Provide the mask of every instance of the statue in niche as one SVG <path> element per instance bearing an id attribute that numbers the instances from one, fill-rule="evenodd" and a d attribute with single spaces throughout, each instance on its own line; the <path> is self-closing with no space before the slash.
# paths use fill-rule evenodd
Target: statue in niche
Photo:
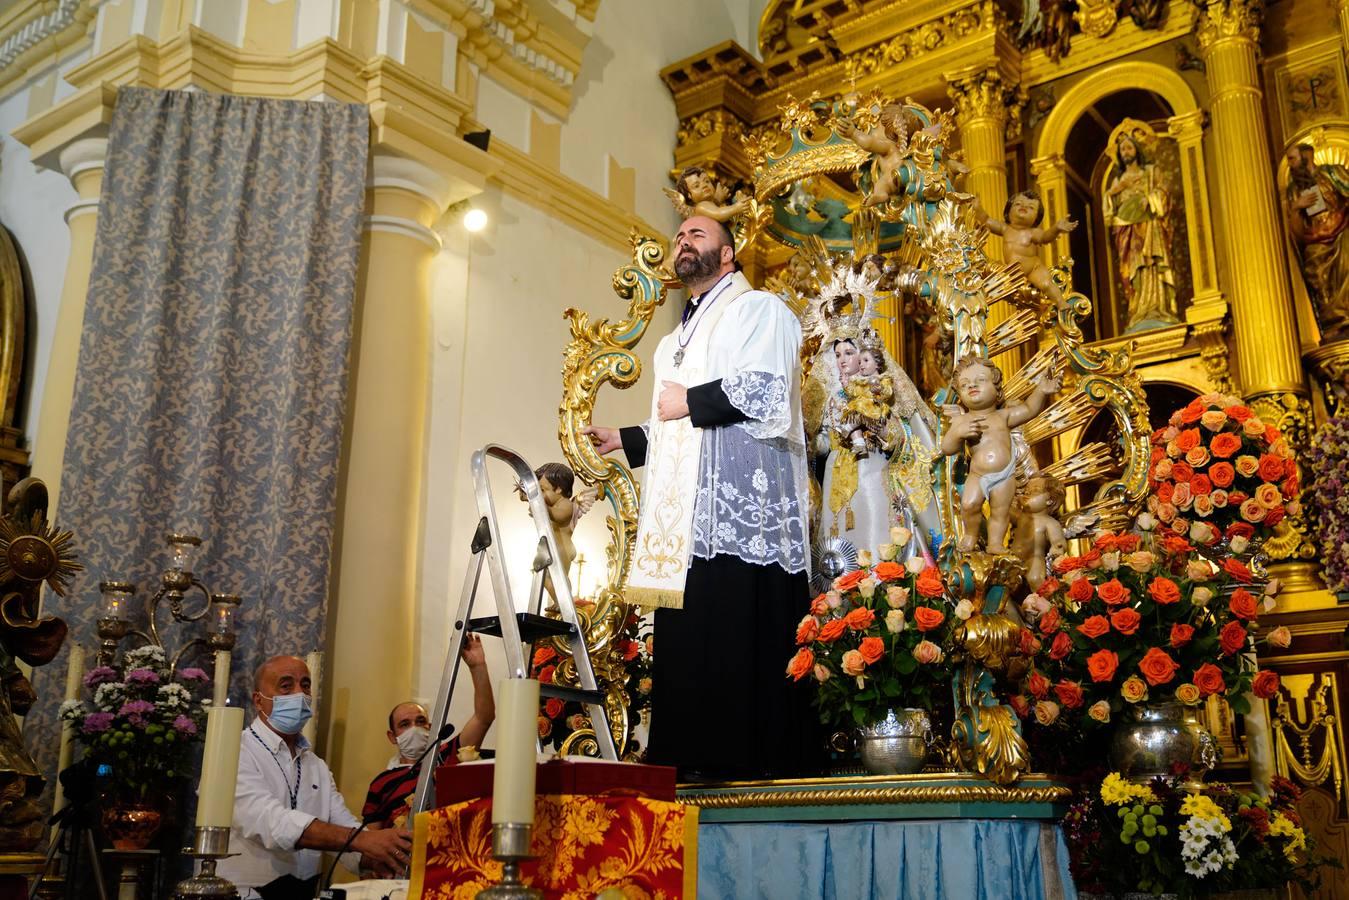
<path id="1" fill-rule="evenodd" d="M 727 225 L 750 211 L 749 198 L 738 191 L 733 198 L 731 189 L 717 180 L 704 167 L 692 166 L 683 170 L 678 177 L 676 189 L 662 188 L 681 217 L 686 219 L 696 215 L 703 215 Z"/>
<path id="2" fill-rule="evenodd" d="M 1302 143 L 1288 150 L 1289 179 L 1284 194 L 1284 213 L 1317 322 L 1326 343 L 1349 336 L 1349 185 L 1349 169 L 1340 165 L 1316 164 L 1313 145 Z"/>
<path id="3" fill-rule="evenodd" d="M 1169 219 L 1173 206 L 1165 174 L 1149 161 L 1148 147 L 1156 141 L 1145 123 L 1126 120 L 1115 133 L 1113 161 L 1102 198 L 1103 217 L 1111 235 L 1127 311 L 1126 333 L 1165 326 L 1179 322 L 1177 288 L 1171 259 L 1172 225 Z"/>

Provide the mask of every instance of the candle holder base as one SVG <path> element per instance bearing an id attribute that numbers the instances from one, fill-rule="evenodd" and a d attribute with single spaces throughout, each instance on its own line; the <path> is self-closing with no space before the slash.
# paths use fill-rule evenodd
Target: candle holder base
<path id="1" fill-rule="evenodd" d="M 174 900 L 238 900 L 239 894 L 233 883 L 215 873 L 217 860 L 233 855 L 228 852 L 229 828 L 217 827 L 197 827 L 194 832 L 192 846 L 185 849 L 185 853 L 202 860 L 200 873 L 179 883 L 174 891 Z"/>
<path id="2" fill-rule="evenodd" d="M 542 900 L 544 892 L 526 885 L 520 880 L 520 865 L 522 861 L 531 858 L 529 851 L 532 828 L 532 824 L 498 823 L 493 825 L 492 841 L 494 858 L 502 862 L 503 870 L 501 882 L 479 892 L 476 896 L 479 900 Z"/>

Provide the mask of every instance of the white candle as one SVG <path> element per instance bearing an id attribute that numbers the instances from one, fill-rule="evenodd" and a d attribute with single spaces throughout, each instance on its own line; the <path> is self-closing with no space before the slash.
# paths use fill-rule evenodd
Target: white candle
<path id="1" fill-rule="evenodd" d="M 218 649 L 215 654 L 214 663 L 214 679 L 212 707 L 225 707 L 228 703 L 228 693 L 231 658 L 231 652 Z"/>
<path id="2" fill-rule="evenodd" d="M 539 715 L 539 681 L 530 679 L 506 679 L 501 682 L 498 699 L 497 734 L 492 807 L 493 824 L 532 824 L 534 816 L 535 781 L 537 758 L 537 719 Z"/>
<path id="3" fill-rule="evenodd" d="M 240 707 L 213 706 L 208 710 L 204 754 L 197 802 L 196 827 L 231 827 L 244 712 Z"/>
<path id="4" fill-rule="evenodd" d="M 68 701 L 79 699 L 85 665 L 85 655 L 84 648 L 73 641 L 70 645 L 70 653 L 66 678 L 64 699 Z M 66 721 L 62 728 L 58 762 L 58 773 L 69 767 L 72 761 L 75 723 Z M 65 805 L 64 791 L 58 777 L 54 801 L 54 812 L 62 809 Z"/>

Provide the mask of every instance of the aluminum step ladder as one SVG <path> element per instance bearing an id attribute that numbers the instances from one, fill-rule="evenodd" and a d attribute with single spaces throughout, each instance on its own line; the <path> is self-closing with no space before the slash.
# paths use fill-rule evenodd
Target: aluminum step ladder
<path id="1" fill-rule="evenodd" d="M 599 689 L 569 583 L 551 527 L 549 516 L 533 469 L 515 451 L 491 443 L 472 454 L 471 470 L 480 517 L 471 542 L 471 559 L 466 574 L 432 717 L 432 735 L 438 735 L 446 722 L 461 660 L 460 653 L 467 632 L 500 637 L 504 642 L 509 678 L 527 678 L 530 661 L 526 648 L 539 638 L 566 636 L 581 688 L 541 683 L 540 696 L 583 703 L 590 718 L 603 759 L 618 761 L 617 751 L 604 706 L 605 693 Z M 517 612 L 501 557 L 501 537 L 486 466 L 489 457 L 505 462 L 512 469 L 525 496 L 538 536 L 527 612 Z M 434 797 L 435 758 L 423 762 L 411 808 L 414 814 L 427 810 Z M 489 571 L 498 615 L 470 618 L 485 561 Z M 559 619 L 541 615 L 546 573 L 553 586 Z"/>

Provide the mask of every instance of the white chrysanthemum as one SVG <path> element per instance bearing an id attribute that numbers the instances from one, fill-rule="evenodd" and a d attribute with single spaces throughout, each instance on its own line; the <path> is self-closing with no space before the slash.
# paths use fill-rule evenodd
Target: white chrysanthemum
<path id="1" fill-rule="evenodd" d="M 126 699 L 126 685 L 121 682 L 108 682 L 98 686 L 94 696 L 94 704 L 99 710 L 116 712 Z"/>
<path id="2" fill-rule="evenodd" d="M 173 709 L 185 709 L 192 702 L 192 695 L 186 688 L 178 684 L 166 684 L 159 687 L 157 691 L 157 702 Z"/>
<path id="3" fill-rule="evenodd" d="M 1184 867 L 1187 874 L 1196 878 L 1202 878 L 1206 874 L 1206 870 L 1203 864 L 1195 859 L 1187 858 L 1184 863 Z"/>
<path id="4" fill-rule="evenodd" d="M 60 706 L 59 717 L 62 721 L 77 721 L 83 718 L 87 714 L 83 702 L 77 699 L 65 700 Z"/>
<path id="5" fill-rule="evenodd" d="M 153 644 L 148 644 L 126 652 L 123 658 L 124 669 L 141 668 L 163 668 L 166 664 L 166 657 L 163 648 Z"/>

